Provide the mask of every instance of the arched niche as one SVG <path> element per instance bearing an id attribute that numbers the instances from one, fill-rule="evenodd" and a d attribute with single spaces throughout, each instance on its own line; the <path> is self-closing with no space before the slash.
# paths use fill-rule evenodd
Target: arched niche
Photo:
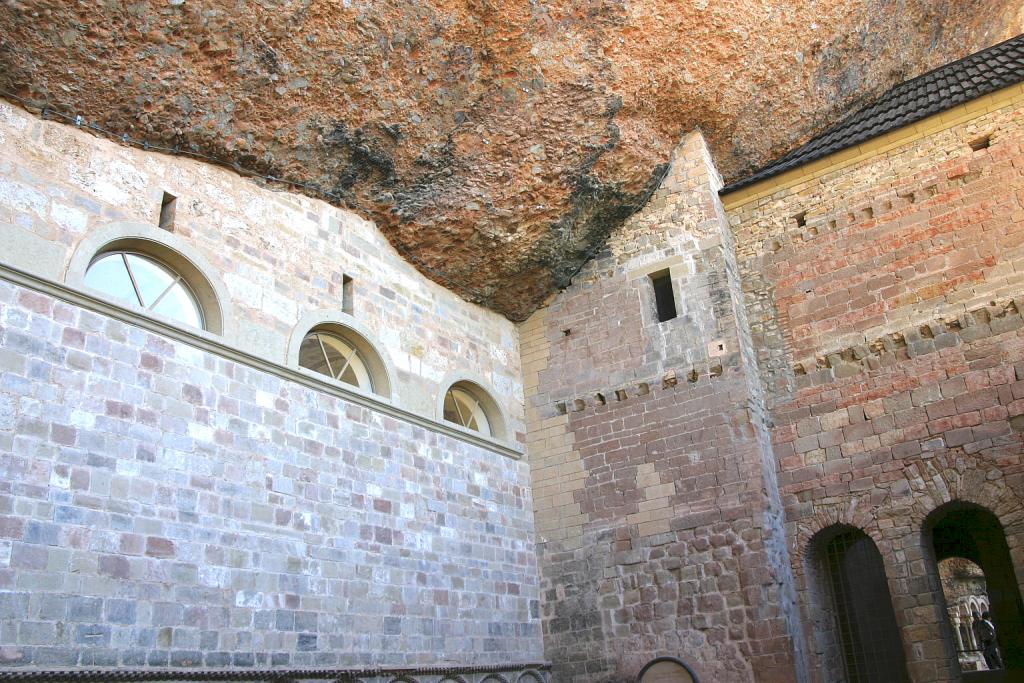
<path id="1" fill-rule="evenodd" d="M 645 665 L 638 675 L 636 683 L 699 683 L 697 676 L 687 664 L 678 658 L 667 656 L 656 658 Z"/>
<path id="2" fill-rule="evenodd" d="M 905 656 L 882 558 L 875 543 L 863 530 L 844 524 L 835 524 L 820 531 L 812 537 L 804 554 L 813 610 L 812 628 L 817 648 L 822 654 L 823 677 L 831 683 L 873 683 L 880 680 L 889 683 L 905 683 L 909 681 Z"/>

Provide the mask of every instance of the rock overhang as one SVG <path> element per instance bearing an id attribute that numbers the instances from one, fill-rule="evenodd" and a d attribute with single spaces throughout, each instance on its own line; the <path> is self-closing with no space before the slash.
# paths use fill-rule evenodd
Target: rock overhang
<path id="1" fill-rule="evenodd" d="M 11 0 L 0 4 L 0 87 L 32 101 L 75 112 L 136 139 L 197 151 L 247 169 L 308 184 L 307 190 L 373 218 L 396 247 L 428 276 L 516 321 L 525 318 L 600 249 L 609 233 L 645 204 L 662 179 L 681 134 L 700 127 L 727 182 L 734 181 L 819 131 L 896 83 L 1021 32 L 1024 17 L 1013 0 L 912 1 L 895 17 L 877 0 L 836 3 L 695 0 L 668 6 L 652 2 L 397 2 L 389 3 L 271 0 L 247 3 L 184 0 L 99 3 Z"/>

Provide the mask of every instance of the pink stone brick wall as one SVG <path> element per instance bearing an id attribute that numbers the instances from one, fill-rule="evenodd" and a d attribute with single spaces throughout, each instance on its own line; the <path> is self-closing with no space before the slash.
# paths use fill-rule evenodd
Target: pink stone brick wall
<path id="1" fill-rule="evenodd" d="M 789 543 L 814 680 L 831 681 L 842 677 L 830 604 L 816 586 L 810 541 L 816 533 L 840 522 L 866 531 L 881 552 L 911 678 L 915 682 L 960 680 L 924 522 L 927 516 L 946 503 L 975 504 L 995 514 L 1004 530 L 1020 588 L 1024 585 L 1024 422 L 1024 317 L 1024 130 L 1019 97 L 963 123 L 941 129 L 887 152 L 778 191 L 762 199 L 730 209 L 747 308 L 773 423 L 772 437 Z M 991 134 L 991 147 L 975 151 L 968 143 Z M 1008 627 L 1003 646 L 1012 645 L 1014 629 Z"/>
<path id="2" fill-rule="evenodd" d="M 1024 172 L 1019 94 L 860 161 L 820 173 L 723 212 L 715 203 L 716 179 L 694 135 L 685 140 L 661 189 L 563 293 L 521 328 L 531 470 L 535 486 L 546 647 L 559 675 L 570 681 L 627 680 L 654 655 L 679 656 L 714 681 L 837 681 L 845 677 L 832 606 L 811 541 L 840 524 L 866 531 L 881 555 L 910 679 L 916 683 L 959 680 L 927 524 L 951 509 L 982 510 L 1001 525 L 1017 590 L 1024 580 L 1024 422 L 1022 340 L 1024 333 Z M 674 267 L 680 318 L 657 324 L 646 273 Z M 1020 651 L 1014 622 L 1005 622 L 1003 645 Z M 990 147 L 974 151 L 969 143 L 990 135 Z"/>
<path id="3" fill-rule="evenodd" d="M 691 664 L 703 681 L 788 683 L 800 679 L 798 656 L 790 634 L 795 613 L 778 498 L 770 495 L 772 473 L 765 470 L 767 439 L 744 367 L 742 322 L 738 321 L 724 251 L 729 248 L 723 215 L 713 192 L 717 182 L 700 135 L 692 134 L 680 146 L 665 181 L 648 206 L 610 239 L 606 249 L 556 298 L 521 328 L 529 431 L 527 446 L 536 501 L 545 646 L 557 679 L 581 683 L 632 680 L 647 661 L 659 656 L 676 656 Z M 658 323 L 649 273 L 668 269 L 673 277 L 679 318 Z"/>

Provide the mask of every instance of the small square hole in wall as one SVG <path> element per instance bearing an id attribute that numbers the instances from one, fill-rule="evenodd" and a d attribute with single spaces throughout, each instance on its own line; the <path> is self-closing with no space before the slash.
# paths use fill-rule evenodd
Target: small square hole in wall
<path id="1" fill-rule="evenodd" d="M 176 197 L 164 191 L 162 198 L 159 220 L 159 228 L 169 231 L 174 231 L 174 226 L 176 203 L 177 197 Z"/>
<path id="2" fill-rule="evenodd" d="M 807 212 L 802 212 L 795 215 L 794 219 L 798 227 L 802 227 L 806 226 L 806 220 Z"/>
<path id="3" fill-rule="evenodd" d="M 979 151 L 990 147 L 992 135 L 988 134 L 972 140 L 968 144 L 973 151 Z"/>
<path id="4" fill-rule="evenodd" d="M 654 292 L 657 316 L 659 322 L 663 322 L 677 318 L 677 313 L 671 277 L 668 270 L 666 269 L 649 275 Z"/>
<path id="5" fill-rule="evenodd" d="M 343 275 L 342 290 L 342 311 L 350 315 L 354 315 L 354 283 L 352 278 L 346 275 Z"/>

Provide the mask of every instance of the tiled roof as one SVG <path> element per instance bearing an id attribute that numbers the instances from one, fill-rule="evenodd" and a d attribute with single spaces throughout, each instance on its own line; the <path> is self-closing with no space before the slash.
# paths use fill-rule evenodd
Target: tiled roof
<path id="1" fill-rule="evenodd" d="M 724 187 L 720 194 L 726 194 L 868 140 L 1002 88 L 1024 81 L 1024 33 L 1016 37 L 941 67 L 893 87 L 873 103 L 865 107 L 811 140 L 743 179 Z"/>

